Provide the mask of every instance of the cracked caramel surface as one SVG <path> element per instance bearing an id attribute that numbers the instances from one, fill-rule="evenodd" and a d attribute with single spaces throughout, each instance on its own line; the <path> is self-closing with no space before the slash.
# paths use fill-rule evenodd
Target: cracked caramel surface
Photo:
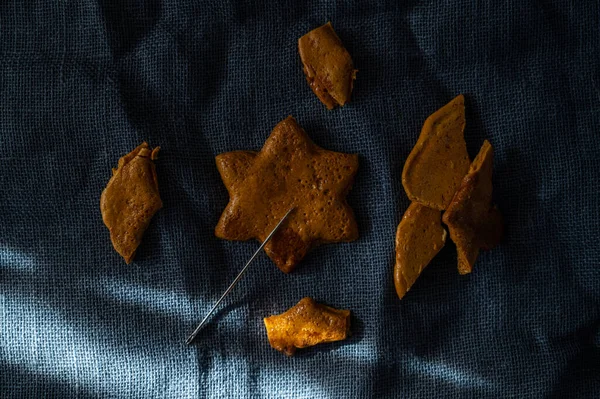
<path id="1" fill-rule="evenodd" d="M 443 216 L 444 223 L 448 225 L 451 239 L 456 244 L 458 256 L 458 269 L 460 274 L 466 274 L 471 272 L 481 249 L 487 250 L 492 248 L 499 243 L 503 234 L 503 222 L 501 214 L 497 208 L 491 205 L 492 197 L 492 181 L 493 147 L 486 139 L 477 156 L 471 165 L 468 173 L 464 178 L 450 205 Z"/>
<path id="2" fill-rule="evenodd" d="M 357 70 L 354 69 L 352 58 L 335 32 L 330 22 L 311 31 L 299 39 L 298 44 L 299 52 L 307 82 L 314 93 L 328 109 L 333 109 L 336 105 L 342 106 L 349 102 Z"/>
<path id="3" fill-rule="evenodd" d="M 402 173 L 402 183 L 409 199 L 434 209 L 445 210 L 448 206 L 469 168 L 470 163 L 464 138 L 465 117 L 464 96 L 460 95 L 428 117 L 424 124 L 417 142 L 406 161 Z"/>
<path id="4" fill-rule="evenodd" d="M 308 136 L 292 117 L 288 117 L 276 126 L 260 151 L 233 151 L 216 156 L 217 167 L 231 197 L 215 229 L 216 236 L 224 239 L 235 240 L 257 239 L 262 242 L 289 209 L 295 207 L 285 223 L 265 247 L 266 253 L 282 271 L 287 273 L 293 270 L 310 248 L 317 244 L 352 241 L 358 238 L 358 230 L 353 212 L 345 198 L 352 185 L 358 166 L 358 156 L 325 150 L 313 143 Z"/>
<path id="5" fill-rule="evenodd" d="M 424 269 L 441 249 L 445 244 L 447 234 L 441 222 L 441 211 L 429 208 L 417 203 L 413 202 L 406 211 L 398 227 L 395 240 L 396 250 L 396 255 L 394 273 L 394 281 L 397 294 L 401 300 L 405 295 Z"/>
<path id="6" fill-rule="evenodd" d="M 322 343 L 338 341 L 346 339 L 349 334 L 350 326 L 350 310 L 337 310 L 337 309 L 317 303 L 313 299 L 306 297 L 299 301 L 296 305 L 280 315 L 276 315 L 265 318 L 264 321 L 270 345 L 275 349 L 284 353 L 289 356 L 293 355 L 297 348 L 304 348 Z"/>
<path id="7" fill-rule="evenodd" d="M 103 221 L 109 230 L 112 243 L 114 248 L 124 259 L 127 264 L 131 263 L 142 240 L 143 235 L 155 213 L 162 208 L 162 202 L 159 194 L 157 177 L 154 162 L 158 155 L 159 147 L 151 150 L 145 142 L 131 152 L 120 159 L 117 168 L 113 170 L 113 174 L 101 196 L 100 205 Z"/>

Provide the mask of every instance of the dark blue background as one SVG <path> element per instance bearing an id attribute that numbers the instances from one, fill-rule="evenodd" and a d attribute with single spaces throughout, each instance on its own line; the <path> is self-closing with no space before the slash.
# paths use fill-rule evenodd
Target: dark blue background
<path id="1" fill-rule="evenodd" d="M 24 1 L 0 1 L 0 397 L 178 397 L 594 397 L 600 390 L 600 134 L 599 6 L 597 1 L 478 1 L 474 0 L 362 2 L 233 2 L 188 0 Z M 254 242 L 225 242 L 214 238 L 213 229 L 229 198 L 214 164 L 214 156 L 225 151 L 260 148 L 273 127 L 291 113 L 317 144 L 331 150 L 360 154 L 361 166 L 349 199 L 361 228 L 358 242 L 320 246 L 291 275 L 284 275 L 265 257 L 260 258 L 192 348 L 184 340 L 258 245 Z M 472 275 L 457 275 L 455 247 L 449 242 L 400 303 L 392 282 L 395 229 L 409 202 L 400 183 L 401 169 L 426 117 L 461 92 L 467 98 L 466 142 L 473 158 L 485 138 L 495 146 L 495 198 L 507 221 L 507 236 L 499 248 L 481 255 Z M 144 141 L 163 147 L 156 165 L 164 207 L 155 217 L 132 265 L 127 266 L 113 249 L 99 211 L 99 196 L 119 158 Z M 261 318 L 287 309 L 305 295 L 354 313 L 354 335 L 347 341 L 304 350 L 291 359 L 269 348 Z M 330 19 L 359 70 L 351 104 L 328 112 L 307 86 L 297 52 L 297 38 Z"/>

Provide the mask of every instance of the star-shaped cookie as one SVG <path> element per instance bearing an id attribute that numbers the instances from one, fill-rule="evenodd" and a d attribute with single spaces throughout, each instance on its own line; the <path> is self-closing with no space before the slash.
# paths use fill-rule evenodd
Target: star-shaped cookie
<path id="1" fill-rule="evenodd" d="M 247 240 L 255 238 L 262 242 L 289 209 L 295 207 L 286 222 L 265 247 L 265 251 L 281 270 L 287 273 L 293 270 L 310 248 L 318 244 L 351 241 L 358 238 L 358 231 L 353 212 L 345 198 L 352 185 L 358 166 L 358 156 L 325 150 L 314 144 L 297 122 L 290 116 L 275 127 L 260 152 L 248 151 L 237 151 L 221 154 L 216 157 L 217 167 L 231 198 L 214 231 L 217 237 L 230 240 Z"/>

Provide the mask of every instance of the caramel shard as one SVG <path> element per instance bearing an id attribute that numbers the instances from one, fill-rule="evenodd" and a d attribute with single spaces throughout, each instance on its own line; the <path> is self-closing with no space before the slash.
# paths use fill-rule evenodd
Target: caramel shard
<path id="1" fill-rule="evenodd" d="M 320 100 L 328 109 L 332 109 L 337 105 L 343 106 L 349 101 L 357 71 L 354 67 L 350 55 L 335 32 L 330 22 L 311 31 L 299 39 L 298 44 L 300 57 L 304 67 L 303 69 L 310 87 Z"/>
<path id="2" fill-rule="evenodd" d="M 101 196 L 100 206 L 104 224 L 108 227 L 113 247 L 125 260 L 127 264 L 131 262 L 146 230 L 153 216 L 163 205 L 159 194 L 157 177 L 154 162 L 160 148 L 150 149 L 148 144 L 144 142 L 130 153 L 124 156 L 119 160 L 117 169 L 113 169 L 113 174 Z"/>
<path id="3" fill-rule="evenodd" d="M 447 234 L 441 223 L 441 211 L 429 208 L 413 201 L 406 211 L 398 227 L 396 237 L 396 260 L 394 272 L 394 282 L 398 296 L 401 300 L 414 283 L 423 270 L 443 247 L 445 243 Z"/>
<path id="4" fill-rule="evenodd" d="M 492 178 L 493 148 L 490 143 L 486 140 L 481 148 L 479 153 L 471 165 L 468 173 L 464 178 L 461 185 L 443 217 L 443 222 L 448 225 L 451 239 L 456 244 L 458 255 L 458 269 L 460 274 L 466 274 L 472 271 L 480 249 L 489 250 L 500 242 L 503 232 L 503 224 L 501 214 L 497 208 L 491 205 L 492 193 Z"/>
<path id="5" fill-rule="evenodd" d="M 313 246 L 322 243 L 345 242 L 355 240 L 359 235 L 353 212 L 345 198 L 352 185 L 358 166 L 358 156 L 324 150 L 313 143 L 304 131 L 291 116 L 275 127 L 260 152 L 237 151 L 221 154 L 216 157 L 217 167 L 231 198 L 215 229 L 216 237 L 231 240 L 246 240 L 255 238 L 262 242 L 290 208 L 295 207 L 285 223 L 265 246 L 266 253 L 283 272 L 291 272 Z"/>
<path id="6" fill-rule="evenodd" d="M 339 310 L 317 303 L 312 299 L 306 296 L 294 306 L 284 313 L 264 318 L 264 322 L 270 344 L 273 348 L 290 356 L 294 354 L 297 348 L 303 348 L 319 344 L 343 340 L 349 335 L 350 325 L 350 310 Z"/>
<path id="7" fill-rule="evenodd" d="M 410 200 L 435 209 L 443 210 L 447 208 L 467 171 L 470 163 L 464 138 L 465 116 L 464 99 L 463 95 L 459 95 L 446 105 L 427 118 L 425 122 L 418 140 L 415 146 L 409 155 L 403 169 L 402 182 L 405 190 Z"/>

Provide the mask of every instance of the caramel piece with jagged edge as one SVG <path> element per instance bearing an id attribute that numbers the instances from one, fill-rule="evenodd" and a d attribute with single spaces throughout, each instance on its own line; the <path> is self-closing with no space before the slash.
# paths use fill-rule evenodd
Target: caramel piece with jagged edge
<path id="1" fill-rule="evenodd" d="M 398 227 L 396 237 L 396 261 L 394 271 L 394 282 L 398 296 L 401 300 L 424 269 L 443 247 L 445 243 L 447 234 L 441 223 L 441 211 L 429 208 L 417 203 L 413 202 L 406 211 Z"/>
<path id="2" fill-rule="evenodd" d="M 301 300 L 293 307 L 281 314 L 264 318 L 264 322 L 267 332 L 269 343 L 273 348 L 290 356 L 294 354 L 297 348 L 304 348 L 322 343 L 338 341 L 346 339 L 349 334 L 350 326 L 350 310 L 338 310 L 331 307 L 316 303 L 313 299 L 306 297 Z"/>
<path id="3" fill-rule="evenodd" d="M 449 103 L 427 118 L 415 146 L 409 155 L 405 163 L 402 174 L 402 183 L 409 199 L 434 209 L 445 210 L 448 206 L 469 168 L 470 163 L 463 134 L 465 125 L 464 96 L 459 95 Z"/>
<path id="4" fill-rule="evenodd" d="M 145 141 L 130 153 L 120 158 L 117 169 L 113 169 L 113 174 L 101 196 L 100 205 L 103 221 L 109 230 L 112 243 L 114 248 L 124 259 L 127 264 L 131 263 L 136 251 L 142 240 L 143 235 L 155 213 L 162 208 L 162 202 L 159 193 L 158 184 L 154 162 L 157 157 L 160 146 L 151 150 Z"/>
<path id="5" fill-rule="evenodd" d="M 492 180 L 493 148 L 487 139 L 482 146 L 479 153 L 471 165 L 468 173 L 464 178 L 451 203 L 443 216 L 443 222 L 448 225 L 451 239 L 456 244 L 458 256 L 458 269 L 460 274 L 466 274 L 471 272 L 479 253 L 480 249 L 489 250 L 500 242 L 503 232 L 503 223 L 501 214 L 497 208 L 491 205 L 492 195 Z"/>
<path id="6" fill-rule="evenodd" d="M 337 105 L 343 106 L 349 101 L 357 71 L 354 66 L 350 55 L 335 32 L 330 22 L 311 31 L 299 39 L 298 44 L 299 52 L 308 84 L 312 90 L 326 107 L 331 110 Z"/>

